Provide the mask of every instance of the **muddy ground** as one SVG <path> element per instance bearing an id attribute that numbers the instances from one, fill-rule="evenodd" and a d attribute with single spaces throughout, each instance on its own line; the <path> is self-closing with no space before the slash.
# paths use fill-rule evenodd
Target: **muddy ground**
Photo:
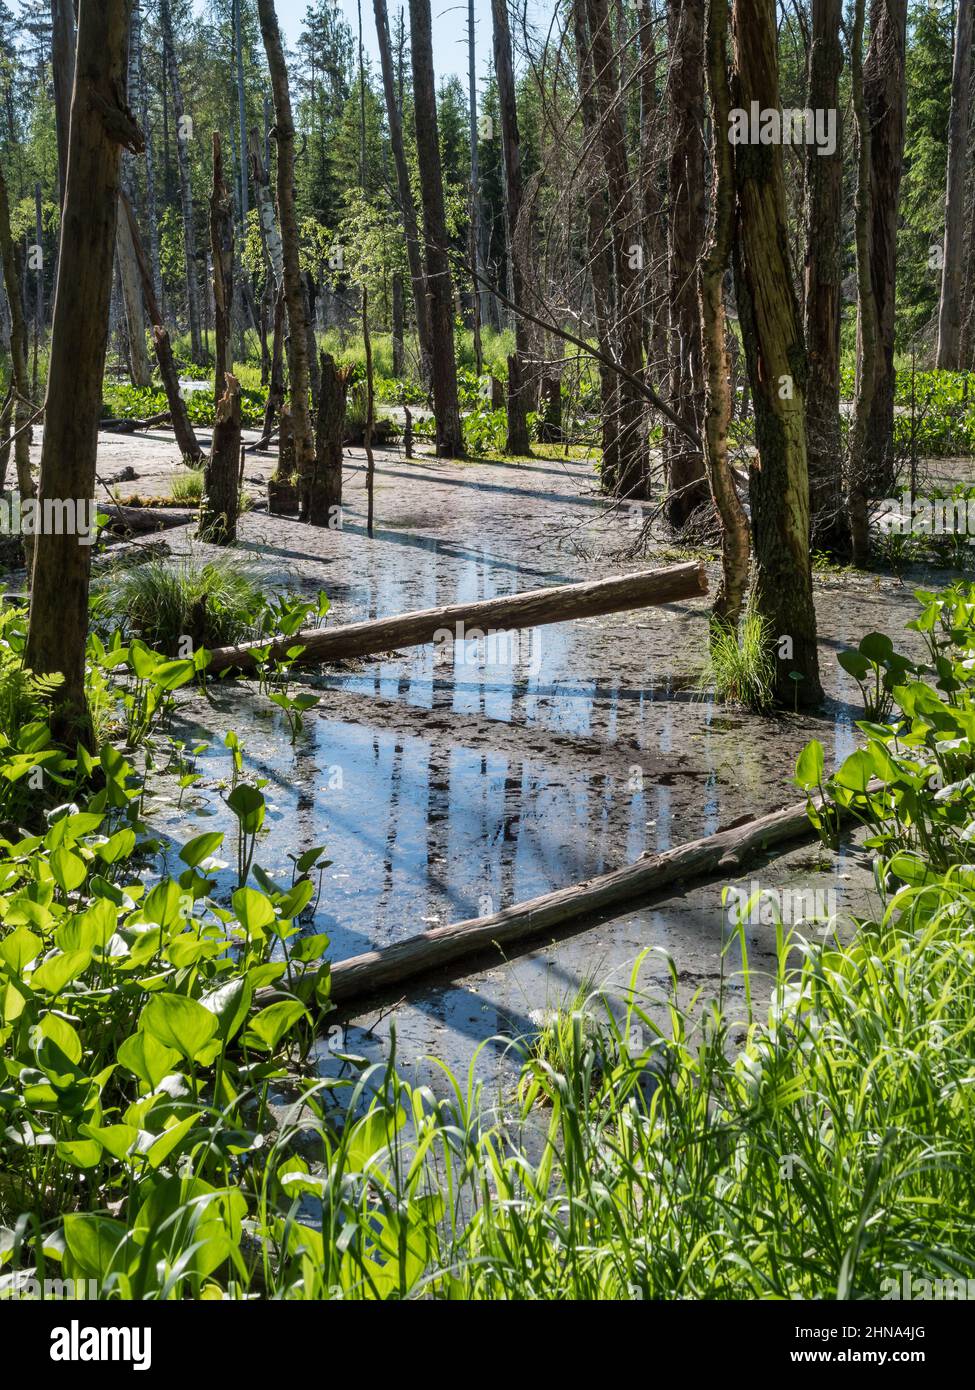
<path id="1" fill-rule="evenodd" d="M 268 779 L 269 824 L 256 860 L 275 876 L 290 878 L 289 854 L 323 843 L 331 859 L 312 930 L 330 932 L 333 960 L 569 884 L 798 798 L 789 783 L 796 755 L 810 736 L 822 740 L 830 766 L 852 751 L 861 707 L 855 685 L 836 663 L 836 654 L 874 628 L 890 633 L 903 651 L 921 654 L 905 630 L 916 584 L 944 585 L 952 576 L 940 571 L 900 578 L 834 573 L 816 576 L 825 706 L 816 715 L 762 717 L 715 705 L 696 690 L 706 645 L 707 599 L 543 628 L 512 650 L 481 654 L 456 646 L 453 661 L 423 647 L 309 677 L 322 699 L 292 746 L 282 715 L 245 683 L 223 684 L 181 702 L 175 736 L 211 745 L 197 761 L 202 783 L 179 804 L 169 782 L 150 803 L 150 818 L 175 847 L 202 828 L 232 828 L 220 795 L 229 765 L 222 734 L 234 727 L 245 746 L 249 767 Z M 682 558 L 662 532 L 641 559 L 622 561 L 639 523 L 604 506 L 588 463 L 553 457 L 518 463 L 405 460 L 396 450 L 377 454 L 375 539 L 366 537 L 364 456 L 353 448 L 347 456 L 343 529 L 317 530 L 252 509 L 240 521 L 241 544 L 269 588 L 328 592 L 335 624 L 606 575 Z M 534 940 L 515 958 L 472 961 L 469 973 L 411 984 L 333 1033 L 332 1046 L 379 1056 L 395 1023 L 400 1060 L 439 1091 L 445 1085 L 428 1054 L 462 1070 L 483 1041 L 530 1031 L 537 1016 L 590 984 L 624 985 L 642 952 L 641 984 L 658 996 L 667 988 L 665 953 L 675 960 L 683 1001 L 719 987 L 726 931 L 719 882 L 692 885 L 555 940 Z M 745 873 L 764 888 L 834 889 L 843 913 L 871 910 L 871 868 L 854 844 L 825 857 L 811 842 Z M 165 495 L 179 466 L 171 438 L 162 432 L 145 437 L 101 436 L 98 476 L 123 497 Z M 767 970 L 774 960 L 774 927 L 759 924 L 748 931 L 752 964 Z M 249 454 L 245 479 L 258 504 L 276 461 L 271 455 Z M 723 961 L 731 997 L 743 1002 L 735 954 Z M 203 550 L 186 529 L 166 533 L 173 550 Z M 479 1068 L 493 1074 L 505 1042 L 485 1048 Z M 330 1072 L 338 1065 L 323 1040 L 321 1066 Z"/>

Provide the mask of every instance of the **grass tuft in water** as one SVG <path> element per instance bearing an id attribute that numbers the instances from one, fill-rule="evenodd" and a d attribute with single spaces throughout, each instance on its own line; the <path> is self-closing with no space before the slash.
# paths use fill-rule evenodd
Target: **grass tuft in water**
<path id="1" fill-rule="evenodd" d="M 702 689 L 712 691 L 718 701 L 741 704 L 755 711 L 764 711 L 773 706 L 775 675 L 770 622 L 749 605 L 742 617 L 737 632 L 717 620 L 712 620 L 708 655 L 701 678 Z"/>

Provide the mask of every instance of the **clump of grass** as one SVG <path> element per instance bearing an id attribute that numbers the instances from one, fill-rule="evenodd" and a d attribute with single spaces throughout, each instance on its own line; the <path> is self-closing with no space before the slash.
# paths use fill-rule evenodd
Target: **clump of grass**
<path id="1" fill-rule="evenodd" d="M 264 606 L 263 588 L 257 567 L 236 553 L 229 552 L 212 559 L 194 555 L 159 559 L 109 576 L 99 585 L 98 610 L 101 619 L 131 635 L 138 635 L 151 646 L 168 655 L 186 655 L 184 639 L 189 638 L 193 648 L 210 647 L 241 641 L 253 632 Z"/>
<path id="2" fill-rule="evenodd" d="M 187 506 L 198 506 L 202 499 L 204 483 L 204 474 L 202 469 L 188 469 L 173 475 L 170 492 L 173 501 Z"/>
<path id="3" fill-rule="evenodd" d="M 756 711 L 765 711 L 773 704 L 775 679 L 771 624 L 749 604 L 736 631 L 714 619 L 711 624 L 708 656 L 701 677 L 702 688 L 713 692 L 715 698 L 723 702 L 738 703 Z"/>

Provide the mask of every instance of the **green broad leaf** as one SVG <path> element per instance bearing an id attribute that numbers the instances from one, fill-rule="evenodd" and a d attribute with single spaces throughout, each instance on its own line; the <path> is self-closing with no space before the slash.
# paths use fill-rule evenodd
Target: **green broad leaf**
<path id="1" fill-rule="evenodd" d="M 0 956 L 14 973 L 19 975 L 28 964 L 36 958 L 43 945 L 42 940 L 25 926 L 18 926 L 10 935 L 0 941 Z"/>
<path id="2" fill-rule="evenodd" d="M 37 1039 L 49 1040 L 70 1063 L 77 1065 L 82 1061 L 82 1045 L 80 1037 L 74 1027 L 66 1020 L 53 1013 L 48 1013 L 40 1020 L 35 1032 L 35 1049 L 42 1061 L 43 1046 Z"/>
<path id="3" fill-rule="evenodd" d="M 870 670 L 870 665 L 867 659 L 859 652 L 853 650 L 840 652 L 837 657 L 837 661 L 841 668 L 856 679 L 860 681 L 866 678 Z"/>
<path id="4" fill-rule="evenodd" d="M 869 661 L 878 664 L 884 664 L 894 655 L 893 641 L 886 634 L 877 632 L 871 632 L 865 636 L 858 645 L 859 652 Z"/>
<path id="5" fill-rule="evenodd" d="M 90 1124 L 84 1124 L 79 1127 L 81 1132 L 99 1143 L 113 1157 L 120 1162 L 129 1162 L 135 1153 L 139 1138 L 139 1130 L 134 1126 L 127 1124 L 117 1124 L 106 1126 L 97 1126 Z"/>
<path id="6" fill-rule="evenodd" d="M 146 920 L 157 924 L 164 929 L 169 927 L 179 920 L 182 894 L 179 884 L 174 879 L 167 879 L 155 886 L 148 895 L 142 909 L 142 914 Z"/>
<path id="7" fill-rule="evenodd" d="M 303 963 L 308 963 L 320 959 L 330 944 L 330 939 L 325 933 L 300 937 L 294 941 L 290 949 L 291 960 Z"/>
<path id="8" fill-rule="evenodd" d="M 72 915 L 58 929 L 56 935 L 57 944 L 65 951 L 91 951 L 105 946 L 116 930 L 118 923 L 118 911 L 115 905 L 105 898 L 99 898 L 85 912 Z"/>
<path id="9" fill-rule="evenodd" d="M 194 868 L 216 851 L 224 841 L 224 833 L 215 831 L 202 833 L 186 843 L 180 852 L 179 858 L 190 867 Z"/>
<path id="10" fill-rule="evenodd" d="M 153 1169 L 157 1169 L 181 1143 L 186 1136 L 202 1117 L 199 1113 L 190 1115 L 163 1131 L 145 1151 L 146 1160 Z"/>
<path id="11" fill-rule="evenodd" d="M 80 950 L 63 953 L 59 952 L 45 960 L 32 974 L 30 980 L 31 988 L 55 995 L 59 994 L 64 987 L 83 973 L 90 963 L 91 955 L 90 951 Z"/>
<path id="12" fill-rule="evenodd" d="M 129 1238 L 127 1227 L 122 1223 L 104 1216 L 76 1213 L 69 1213 L 64 1216 L 63 1223 L 66 1252 L 65 1273 L 69 1277 L 86 1277 L 102 1283 L 113 1269 L 124 1268 L 124 1252 Z"/>
<path id="13" fill-rule="evenodd" d="M 263 824 L 265 812 L 265 798 L 259 790 L 245 783 L 240 783 L 227 798 L 227 803 L 237 818 L 243 831 L 248 834 L 256 834 Z"/>
<path id="14" fill-rule="evenodd" d="M 218 1025 L 217 1018 L 197 1001 L 182 995 L 165 993 L 155 995 L 145 1006 L 139 1020 L 140 1030 L 148 1033 L 166 1046 L 177 1050 L 182 1056 L 192 1060 L 200 1056 L 217 1033 Z"/>
<path id="15" fill-rule="evenodd" d="M 171 1072 L 180 1055 L 178 1051 L 165 1045 L 150 1032 L 137 1032 L 123 1041 L 117 1052 L 118 1061 L 152 1089 L 156 1089 L 163 1078 Z"/>
<path id="16" fill-rule="evenodd" d="M 275 922 L 275 912 L 272 904 L 266 895 L 254 889 L 244 887 L 235 891 L 232 896 L 232 906 L 240 923 L 248 933 L 260 932 Z"/>
<path id="17" fill-rule="evenodd" d="M 94 1168 L 99 1162 L 102 1154 L 102 1146 L 94 1139 L 59 1141 L 56 1147 L 57 1156 L 73 1167 L 84 1169 Z"/>
<path id="18" fill-rule="evenodd" d="M 53 876 L 59 887 L 66 893 L 73 892 L 84 881 L 88 868 L 80 855 L 62 845 L 51 853 L 50 865 Z"/>
<path id="19" fill-rule="evenodd" d="M 188 659 L 163 661 L 154 670 L 152 674 L 153 683 L 165 691 L 171 691 L 181 687 L 192 681 L 197 671 L 193 661 Z"/>
<path id="20" fill-rule="evenodd" d="M 795 781 L 797 785 L 803 788 L 814 788 L 822 784 L 824 769 L 824 751 L 823 746 L 819 741 L 814 739 L 805 745 L 796 762 Z"/>
<path id="21" fill-rule="evenodd" d="M 253 987 L 249 977 L 236 977 L 201 998 L 200 1003 L 207 1009 L 214 1014 L 218 1021 L 219 1037 L 226 1044 L 236 1035 L 246 1019 L 252 1001 Z"/>
<path id="22" fill-rule="evenodd" d="M 123 828 L 110 837 L 104 844 L 96 846 L 96 854 L 104 863 L 114 864 L 130 856 L 135 847 L 136 841 L 136 836 L 134 831 L 128 828 Z"/>
<path id="23" fill-rule="evenodd" d="M 314 892 L 314 888 L 310 879 L 305 878 L 297 881 L 278 902 L 279 911 L 284 918 L 293 918 L 299 915 L 310 902 Z"/>
<path id="24" fill-rule="evenodd" d="M 873 774 L 873 764 L 870 755 L 864 750 L 858 749 L 844 761 L 834 775 L 835 782 L 840 786 L 855 792 L 865 792 Z"/>
<path id="25" fill-rule="evenodd" d="M 251 1020 L 245 1036 L 246 1042 L 250 1045 L 273 1052 L 283 1037 L 297 1022 L 302 1016 L 308 1017 L 308 1010 L 298 1000 L 284 1000 L 269 1006 L 260 1012 Z"/>

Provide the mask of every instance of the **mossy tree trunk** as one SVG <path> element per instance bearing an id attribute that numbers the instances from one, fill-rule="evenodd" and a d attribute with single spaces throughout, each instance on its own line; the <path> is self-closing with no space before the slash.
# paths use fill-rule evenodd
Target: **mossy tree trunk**
<path id="1" fill-rule="evenodd" d="M 808 108 L 836 112 L 836 148 L 831 154 L 811 144 L 806 157 L 806 240 L 804 282 L 804 320 L 808 362 L 806 401 L 812 537 L 818 547 L 835 552 L 846 548 L 848 530 L 844 511 L 842 468 L 843 453 L 840 420 L 840 337 L 843 254 L 843 152 L 839 84 L 843 63 L 841 36 L 842 0 L 813 0 Z"/>
<path id="2" fill-rule="evenodd" d="M 710 492 L 722 526 L 722 578 L 712 611 L 716 620 L 736 632 L 747 588 L 750 550 L 748 523 L 736 486 L 728 451 L 728 432 L 732 414 L 731 375 L 727 349 L 723 282 L 729 262 L 735 222 L 735 190 L 732 148 L 727 138 L 730 97 L 728 73 L 728 0 L 708 0 L 705 19 L 705 57 L 711 118 L 712 212 L 711 237 L 698 275 L 702 355 L 705 378 L 704 421 L 704 455 Z"/>
<path id="3" fill-rule="evenodd" d="M 302 520 L 311 521 L 310 508 L 316 484 L 315 452 L 309 401 L 310 383 L 309 351 L 304 295 L 300 269 L 298 224 L 295 210 L 294 181 L 295 135 L 288 78 L 281 38 L 273 0 L 258 0 L 260 24 L 271 77 L 275 115 L 274 137 L 277 145 L 277 199 L 281 241 L 283 282 L 289 325 L 289 348 L 291 419 L 301 502 L 299 514 Z"/>
<path id="4" fill-rule="evenodd" d="M 236 541 L 239 506 L 240 452 L 241 444 L 241 396 L 239 382 L 229 371 L 225 376 L 225 389 L 217 400 L 211 453 L 205 463 L 203 496 L 201 501 L 198 532 L 200 538 L 217 545 L 230 545 Z"/>
<path id="5" fill-rule="evenodd" d="M 668 0 L 667 17 L 670 52 L 668 87 L 670 119 L 670 141 L 668 171 L 669 361 L 669 401 L 685 420 L 701 431 L 704 413 L 704 379 L 700 309 L 697 287 L 697 271 L 706 240 L 704 117 L 704 0 Z M 708 499 L 703 451 L 690 443 L 684 432 L 667 423 L 664 429 L 664 458 L 668 491 L 666 514 L 671 526 L 681 528 Z"/>
<path id="6" fill-rule="evenodd" d="M 143 138 L 124 101 L 126 44 L 130 14 L 130 0 L 81 0 L 57 291 L 52 332 L 46 414 L 41 457 L 39 502 L 42 515 L 46 503 L 90 506 L 94 497 L 97 441 L 107 340 L 122 147 L 141 153 Z M 61 672 L 65 678 L 59 701 L 58 732 L 91 739 L 84 684 L 91 546 L 79 535 L 44 527 L 36 538 L 26 664 L 37 673 Z"/>
<path id="7" fill-rule="evenodd" d="M 781 145 L 740 144 L 736 147 L 735 164 L 739 232 L 734 249 L 736 293 L 754 403 L 759 458 L 751 469 L 750 494 L 756 566 L 754 601 L 758 614 L 765 620 L 775 662 L 777 699 L 784 704 L 816 704 L 821 698 L 809 541 L 809 491 L 806 444 L 805 391 L 806 361 L 800 313 L 792 282 Z M 733 100 L 736 107 L 780 110 L 775 0 L 734 0 Z"/>

